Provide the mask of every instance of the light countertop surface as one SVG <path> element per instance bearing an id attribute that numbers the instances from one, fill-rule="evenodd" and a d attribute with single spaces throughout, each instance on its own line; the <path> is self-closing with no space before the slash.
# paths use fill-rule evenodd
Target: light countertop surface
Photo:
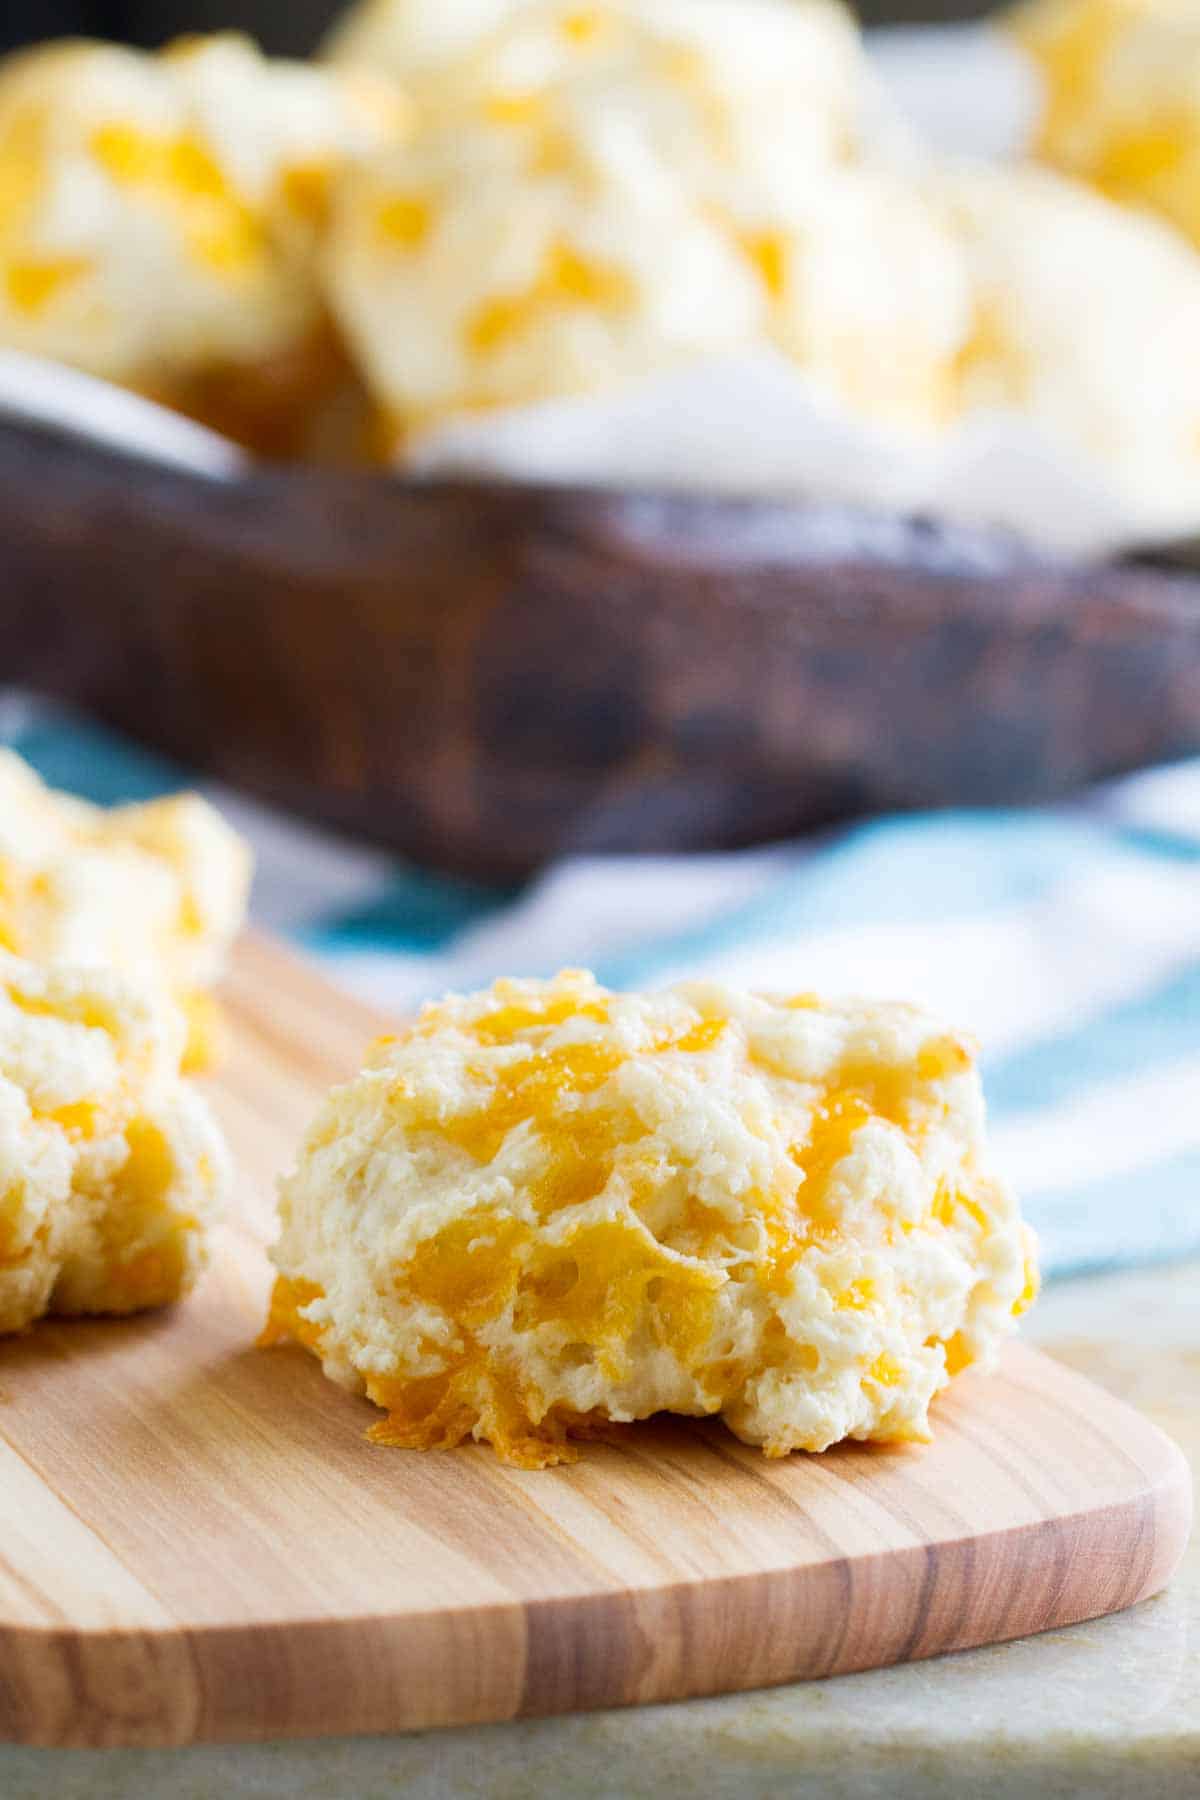
<path id="1" fill-rule="evenodd" d="M 427 1800 L 445 1795 L 510 1800 L 569 1794 L 573 1800 L 635 1800 L 638 1796 L 691 1794 L 739 1800 L 809 1794 L 832 1800 L 1020 1800 L 1078 1796 L 1091 1800 L 1200 1800 L 1200 1537 L 1168 1592 L 1123 1615 L 1032 1639 L 909 1666 L 763 1692 L 659 1707 L 412 1736 L 166 1751 L 60 1752 L 0 1748 L 0 1795 L 5 1800 L 276 1800 Z M 1048 1291 L 1029 1322 L 1028 1336 L 1143 1410 L 1183 1446 L 1200 1483 L 1200 1264 L 1065 1283 Z"/>

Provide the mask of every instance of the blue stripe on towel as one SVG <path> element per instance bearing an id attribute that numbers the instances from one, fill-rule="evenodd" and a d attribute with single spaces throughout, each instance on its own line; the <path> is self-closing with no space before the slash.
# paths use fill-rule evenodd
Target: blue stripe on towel
<path id="1" fill-rule="evenodd" d="M 140 748 L 95 724 L 67 719 L 55 712 L 31 710 L 27 718 L 20 720 L 7 741 L 54 787 L 68 789 L 98 804 L 122 804 L 147 800 L 185 785 L 188 775 L 164 758 Z"/>
<path id="2" fill-rule="evenodd" d="M 420 870 L 406 870 L 397 875 L 377 898 L 315 928 L 307 940 L 313 951 L 332 953 L 358 949 L 395 951 L 411 955 L 444 950 L 467 928 L 503 910 L 514 898 L 515 890 L 496 889 Z"/>
<path id="3" fill-rule="evenodd" d="M 635 987 L 654 980 L 675 965 L 695 963 L 757 940 L 791 938 L 814 932 L 875 924 L 921 924 L 947 917 L 996 911 L 1035 899 L 1058 882 L 1127 855 L 1119 837 L 1086 820 L 1066 819 L 1043 814 L 947 812 L 882 821 L 853 829 L 823 850 L 800 858 L 796 867 L 738 910 L 704 927 L 660 939 L 602 964 L 602 979 L 614 987 Z"/>
<path id="4" fill-rule="evenodd" d="M 1059 1106 L 1098 1085 L 1146 1072 L 1156 1066 L 1200 1055 L 1200 964 L 1198 960 L 1161 984 L 1080 1024 L 1034 1043 L 1006 1057 L 986 1062 L 988 1103 L 995 1115 Z"/>
<path id="5" fill-rule="evenodd" d="M 1151 1162 L 1133 1172 L 1125 1172 L 1052 1196 L 1040 1195 L 1026 1202 L 1025 1211 L 1039 1233 L 1043 1265 L 1047 1273 L 1061 1277 L 1200 1255 L 1200 1152 L 1200 1148 L 1162 1162 Z"/>

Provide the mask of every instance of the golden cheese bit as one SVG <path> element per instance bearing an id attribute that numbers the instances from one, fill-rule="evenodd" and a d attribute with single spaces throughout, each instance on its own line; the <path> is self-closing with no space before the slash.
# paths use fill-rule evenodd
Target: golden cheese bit
<path id="1" fill-rule="evenodd" d="M 1200 8 L 1191 0 L 1034 0 L 1013 13 L 1010 24 L 1018 40 L 1036 61 L 1044 80 L 1044 98 L 1035 147 L 1042 159 L 1094 185 L 1112 200 L 1161 213 L 1200 245 Z"/>
<path id="2" fill-rule="evenodd" d="M 569 1457 L 571 1435 L 662 1411 L 721 1416 L 740 1437 L 774 1455 L 824 1448 L 842 1439 L 926 1439 L 929 1403 L 959 1368 L 988 1362 L 1037 1288 L 1032 1242 L 1004 1188 L 985 1171 L 981 1088 L 969 1046 L 910 1006 L 778 1001 L 699 984 L 652 995 L 608 993 L 582 972 L 546 981 L 501 981 L 489 991 L 427 1007 L 408 1033 L 378 1041 L 361 1075 L 329 1096 L 282 1188 L 278 1276 L 264 1343 L 293 1338 L 319 1356 L 327 1374 L 385 1409 L 371 1436 L 381 1443 L 426 1448 L 487 1439 L 505 1461 L 535 1468 Z"/>
<path id="3" fill-rule="evenodd" d="M 183 1028 L 178 1014 L 126 979 L 107 970 L 35 966 L 0 951 L 0 1333 L 21 1330 L 44 1314 L 125 1314 L 169 1303 L 189 1291 L 205 1261 L 205 1229 L 228 1187 L 228 1159 L 221 1136 L 203 1100 L 179 1078 Z"/>
<path id="4" fill-rule="evenodd" d="M 489 409 L 519 408 L 614 388 L 673 368 L 775 347 L 854 410 L 887 423 L 940 428 L 950 411 L 955 356 L 969 329 L 969 299 L 954 243 L 913 183 L 854 163 L 862 75 L 859 45 L 848 14 L 838 6 L 761 0 L 612 0 L 583 9 L 573 0 L 511 6 L 491 33 L 455 30 L 456 55 L 413 50 L 412 94 L 419 123 L 411 139 L 358 167 L 339 188 L 327 260 L 330 299 L 400 456 L 420 456 L 441 428 Z M 396 56 L 426 18 L 420 5 L 364 13 L 360 36 Z"/>
<path id="5" fill-rule="evenodd" d="M 220 1032 L 207 989 L 221 977 L 234 936 L 244 921 L 251 868 L 250 849 L 203 798 L 188 794 L 107 810 L 50 790 L 15 753 L 0 748 L 0 949 L 35 961 L 111 965 L 150 981 L 182 1006 L 188 1018 L 188 1066 L 203 1067 L 212 1062 Z"/>
<path id="6" fill-rule="evenodd" d="M 328 329 L 317 271 L 317 253 L 333 180 L 346 160 L 382 143 L 400 128 L 400 103 L 361 72 L 321 70 L 263 59 L 249 40 L 228 34 L 187 40 L 154 55 L 74 40 L 13 56 L 0 65 L 0 346 L 69 363 L 199 415 L 220 428 L 240 416 L 243 436 L 270 450 L 272 429 L 293 415 L 300 400 L 285 385 L 317 387 L 326 379 Z M 267 366 L 274 392 L 255 386 L 259 416 L 221 404 L 221 389 Z"/>

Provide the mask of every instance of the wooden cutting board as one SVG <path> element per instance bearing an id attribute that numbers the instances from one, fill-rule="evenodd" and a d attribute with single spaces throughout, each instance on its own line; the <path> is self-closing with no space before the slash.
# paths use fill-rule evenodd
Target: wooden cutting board
<path id="1" fill-rule="evenodd" d="M 241 1218 L 223 1235 L 203 1289 L 175 1311 L 136 1320 L 49 1323 L 0 1347 L 0 1735 L 34 1744 L 108 1746 L 345 1733 L 490 1720 L 747 1688 L 920 1657 L 1051 1628 L 1128 1606 L 1166 1583 L 1184 1548 L 1190 1515 L 1189 1473 L 1175 1446 L 1128 1408 L 1038 1353 L 1014 1347 L 997 1377 L 963 1377 L 937 1407 L 937 1441 L 928 1448 L 853 1447 L 771 1463 L 713 1423 L 670 1421 L 629 1428 L 620 1444 L 588 1446 L 578 1466 L 535 1474 L 506 1469 L 483 1447 L 423 1455 L 373 1447 L 362 1436 L 375 1411 L 329 1384 L 306 1354 L 252 1347 L 266 1304 L 273 1176 L 287 1162 L 324 1086 L 351 1073 L 380 1021 L 275 947 L 251 940 L 239 954 L 229 997 L 234 1043 L 215 1092 L 242 1167 Z"/>

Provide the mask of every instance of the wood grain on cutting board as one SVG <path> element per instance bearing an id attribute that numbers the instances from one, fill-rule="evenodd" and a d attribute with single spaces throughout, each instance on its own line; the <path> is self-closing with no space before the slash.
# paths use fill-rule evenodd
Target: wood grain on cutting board
<path id="1" fill-rule="evenodd" d="M 0 1346 L 0 1736 L 37 1744 L 122 1745 L 347 1733 L 480 1721 L 747 1688 L 915 1658 L 1044 1629 L 1124 1607 L 1162 1587 L 1184 1550 L 1191 1485 L 1182 1456 L 1154 1427 L 1089 1383 L 1033 1351 L 1014 1346 L 996 1377 L 963 1376 L 937 1406 L 931 1447 L 853 1447 L 771 1462 L 714 1423 L 668 1419 L 626 1429 L 615 1443 L 589 1445 L 577 1466 L 533 1473 L 504 1468 L 485 1447 L 426 1454 L 373 1447 L 363 1437 L 375 1409 L 328 1383 L 311 1356 L 252 1347 L 265 1310 L 274 1176 L 288 1161 L 324 1087 L 353 1072 L 380 1019 L 272 945 L 249 939 L 239 952 L 229 995 L 232 1044 L 214 1093 L 242 1169 L 239 1218 L 222 1232 L 203 1288 L 174 1311 L 127 1321 L 50 1322 Z"/>

